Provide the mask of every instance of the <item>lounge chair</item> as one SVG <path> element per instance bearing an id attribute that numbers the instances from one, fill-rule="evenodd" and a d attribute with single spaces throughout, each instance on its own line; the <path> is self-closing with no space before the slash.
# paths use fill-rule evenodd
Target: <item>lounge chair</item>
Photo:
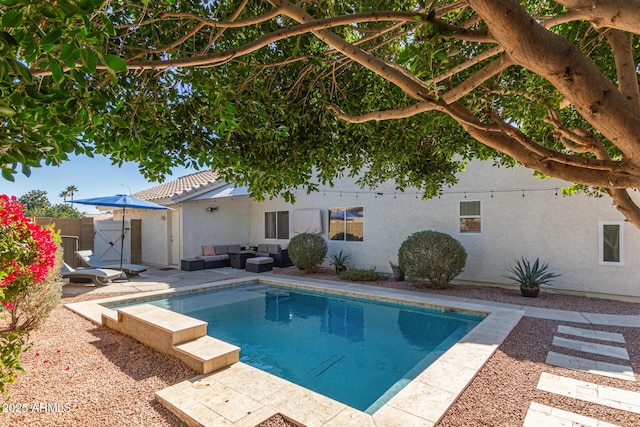
<path id="1" fill-rule="evenodd" d="M 84 250 L 80 251 L 74 251 L 83 266 L 91 268 L 101 268 L 119 270 L 121 267 L 119 263 L 105 263 L 95 256 L 92 250 Z M 128 277 L 137 277 L 141 273 L 147 270 L 147 267 L 143 265 L 133 264 L 122 264 L 122 270 L 126 275 Z"/>
<path id="2" fill-rule="evenodd" d="M 122 271 L 118 270 L 97 268 L 75 269 L 63 262 L 63 266 L 61 269 L 61 276 L 66 279 L 68 279 L 73 282 L 79 279 L 82 280 L 91 280 L 96 286 L 101 285 L 105 285 L 116 279 L 122 275 Z"/>

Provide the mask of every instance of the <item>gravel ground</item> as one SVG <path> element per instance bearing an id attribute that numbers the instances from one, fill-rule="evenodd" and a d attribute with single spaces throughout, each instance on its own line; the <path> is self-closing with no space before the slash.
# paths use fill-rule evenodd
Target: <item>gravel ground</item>
<path id="1" fill-rule="evenodd" d="M 157 352 L 130 338 L 93 324 L 63 308 L 62 304 L 100 297 L 85 296 L 65 297 L 42 328 L 32 333 L 32 347 L 23 357 L 24 373 L 19 375 L 17 383 L 8 387 L 12 399 L 3 403 L 4 414 L 0 415 L 0 425 L 25 426 L 180 426 L 182 422 L 153 399 L 155 391 L 197 375 L 175 359 Z M 549 366 L 544 363 L 559 322 L 524 318 L 441 420 L 437 426 L 521 426 L 530 403 L 534 401 L 622 426 L 640 426 L 640 415 L 586 403 L 536 390 L 536 385 L 542 371 L 619 388 L 640 392 L 639 384 Z M 457 286 L 432 292 L 518 304 L 526 304 L 553 308 L 604 313 L 640 314 L 640 304 L 544 293 L 537 298 L 522 298 L 518 291 L 467 286 Z M 640 372 L 640 328 L 620 328 L 574 325 L 588 328 L 623 333 L 634 372 Z M 262 423 L 260 427 L 291 427 L 284 418 L 276 416 Z M 375 285 L 409 289 L 410 282 L 383 281 Z M 615 359 L 590 354 L 591 359 L 614 363 L 622 363 Z M 332 272 L 322 272 L 312 277 L 336 279 Z M 296 269 L 275 271 L 286 274 L 300 274 Z M 563 349 L 563 353 L 587 357 L 583 354 Z"/>

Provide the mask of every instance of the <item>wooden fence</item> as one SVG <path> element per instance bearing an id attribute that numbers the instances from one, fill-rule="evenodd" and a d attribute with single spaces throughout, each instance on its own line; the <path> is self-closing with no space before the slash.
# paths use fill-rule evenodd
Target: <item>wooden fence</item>
<path id="1" fill-rule="evenodd" d="M 71 266 L 75 268 L 79 266 L 78 261 L 73 252 L 77 250 L 94 250 L 94 219 L 91 217 L 85 217 L 77 219 L 42 217 L 36 217 L 35 222 L 40 225 L 47 225 L 54 224 L 54 228 L 58 231 L 62 237 L 62 246 L 64 253 L 64 261 Z M 141 263 L 142 258 L 141 251 L 141 220 L 135 219 L 131 221 L 131 263 Z"/>

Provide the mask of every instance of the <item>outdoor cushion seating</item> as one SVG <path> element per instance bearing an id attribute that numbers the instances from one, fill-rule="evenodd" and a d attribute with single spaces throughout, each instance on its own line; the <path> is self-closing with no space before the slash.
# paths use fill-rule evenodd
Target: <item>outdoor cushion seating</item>
<path id="1" fill-rule="evenodd" d="M 256 257 L 268 257 L 273 258 L 274 262 L 273 266 L 280 267 L 288 267 L 293 265 L 288 255 L 288 249 L 282 249 L 279 244 L 259 244 L 258 249 L 256 253 Z"/>
<path id="2" fill-rule="evenodd" d="M 61 269 L 61 275 L 63 279 L 68 279 L 72 282 L 90 280 L 97 286 L 100 285 L 105 285 L 109 283 L 113 280 L 121 276 L 122 272 L 118 270 L 94 268 L 74 269 L 63 261 L 63 266 Z"/>
<path id="3" fill-rule="evenodd" d="M 196 259 L 204 260 L 205 264 L 205 268 L 214 268 L 229 267 L 230 265 L 229 252 L 241 252 L 241 245 L 237 244 L 233 244 L 231 245 L 202 245 L 202 255 L 197 256 Z"/>
<path id="4" fill-rule="evenodd" d="M 122 266 L 118 263 L 106 263 L 102 261 L 96 256 L 94 255 L 92 250 L 83 250 L 81 251 L 75 251 L 76 256 L 84 267 L 104 269 L 122 270 L 126 275 L 128 277 L 137 277 L 141 273 L 147 270 L 147 266 L 136 264 L 123 263 Z"/>
<path id="5" fill-rule="evenodd" d="M 273 270 L 273 265 L 274 261 L 273 258 L 261 256 L 262 257 L 254 257 L 246 259 L 246 271 L 257 273 L 259 273 Z"/>

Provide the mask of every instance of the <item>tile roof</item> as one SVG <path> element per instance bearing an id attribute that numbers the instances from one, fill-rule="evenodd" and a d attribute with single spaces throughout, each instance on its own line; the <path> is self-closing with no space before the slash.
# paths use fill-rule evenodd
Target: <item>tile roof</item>
<path id="1" fill-rule="evenodd" d="M 214 187 L 223 183 L 222 179 L 218 181 L 217 176 L 214 172 L 210 171 L 202 171 L 190 174 L 168 182 L 137 192 L 132 195 L 141 199 L 148 200 L 169 199 L 171 200 L 191 194 L 204 189 Z"/>

